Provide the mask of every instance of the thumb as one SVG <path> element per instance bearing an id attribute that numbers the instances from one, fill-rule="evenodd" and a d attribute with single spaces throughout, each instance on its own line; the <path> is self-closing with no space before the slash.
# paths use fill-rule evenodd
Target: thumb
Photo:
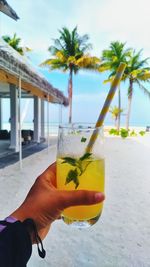
<path id="1" fill-rule="evenodd" d="M 80 190 L 76 191 L 60 191 L 60 195 L 61 201 L 59 201 L 60 205 L 61 205 L 60 209 L 64 209 L 71 206 L 84 205 L 89 205 L 96 204 L 103 201 L 105 198 L 104 194 L 100 192 L 84 190 Z"/>

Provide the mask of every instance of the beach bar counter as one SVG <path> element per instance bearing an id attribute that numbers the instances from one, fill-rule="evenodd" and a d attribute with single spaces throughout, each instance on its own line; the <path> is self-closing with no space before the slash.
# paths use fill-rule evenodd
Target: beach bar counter
<path id="1" fill-rule="evenodd" d="M 55 88 L 46 80 L 44 76 L 35 69 L 29 62 L 26 57 L 22 56 L 5 42 L 1 37 L 0 40 L 0 131 L 2 127 L 2 112 L 6 112 L 2 108 L 1 102 L 3 98 L 10 98 L 10 148 L 17 152 L 21 150 L 22 139 L 21 118 L 21 112 L 20 108 L 21 104 L 21 98 L 34 98 L 34 123 L 33 140 L 36 142 L 40 142 L 40 138 L 44 136 L 44 105 L 45 101 L 47 102 L 60 104 L 68 107 L 68 100 L 61 91 Z"/>

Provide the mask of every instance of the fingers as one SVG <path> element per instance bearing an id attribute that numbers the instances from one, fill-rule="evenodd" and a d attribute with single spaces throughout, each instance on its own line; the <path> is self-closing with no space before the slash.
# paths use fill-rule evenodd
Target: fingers
<path id="1" fill-rule="evenodd" d="M 49 182 L 54 186 L 56 187 L 56 162 L 55 162 L 49 166 L 40 176 L 40 179 L 45 179 Z"/>
<path id="2" fill-rule="evenodd" d="M 61 209 L 63 210 L 64 209 L 71 206 L 84 205 L 89 205 L 98 203 L 103 201 L 105 198 L 104 194 L 100 192 L 91 191 L 83 190 L 80 190 L 76 191 L 62 191 L 60 192 L 60 196 L 61 200 L 59 200 L 60 208 Z"/>
<path id="3" fill-rule="evenodd" d="M 50 172 L 51 175 L 51 179 L 50 177 L 52 185 L 56 187 L 56 162 L 53 163 L 53 164 L 48 167 L 47 172 Z"/>
<path id="4" fill-rule="evenodd" d="M 44 171 L 42 175 L 44 175 L 48 173 L 52 173 L 51 172 L 56 175 L 56 162 L 53 163 Z"/>

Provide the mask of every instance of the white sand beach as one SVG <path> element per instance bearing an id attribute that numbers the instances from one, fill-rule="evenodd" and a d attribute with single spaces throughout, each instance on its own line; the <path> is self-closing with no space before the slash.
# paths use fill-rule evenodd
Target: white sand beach
<path id="1" fill-rule="evenodd" d="M 35 246 L 32 257 L 28 265 L 30 267 L 102 267 L 150 267 L 150 136 L 148 133 L 146 136 L 123 139 L 116 137 L 108 137 L 105 142 L 106 152 L 106 198 L 102 216 L 98 223 L 86 230 L 80 230 L 69 227 L 61 221 L 53 223 L 51 230 L 44 243 L 47 253 L 45 260 L 40 259 Z M 16 208 L 22 201 L 37 176 L 51 163 L 55 160 L 56 150 L 55 144 L 49 148 L 49 149 L 33 155 L 23 160 L 23 168 L 20 172 L 18 163 L 0 170 L 0 217 L 2 218 L 6 216 Z"/>

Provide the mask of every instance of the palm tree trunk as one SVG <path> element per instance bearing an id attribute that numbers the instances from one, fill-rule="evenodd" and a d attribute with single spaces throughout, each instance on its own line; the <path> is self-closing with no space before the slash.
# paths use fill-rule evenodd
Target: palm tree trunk
<path id="1" fill-rule="evenodd" d="M 127 131 L 129 129 L 129 125 L 131 112 L 132 97 L 133 93 L 133 82 L 131 79 L 130 82 L 128 93 L 128 109 L 127 114 L 126 127 Z"/>
<path id="2" fill-rule="evenodd" d="M 121 96 L 120 85 L 119 83 L 118 94 L 118 109 L 121 110 Z M 120 126 L 120 120 L 121 114 L 119 111 L 118 118 L 117 129 L 119 132 Z"/>
<path id="3" fill-rule="evenodd" d="M 71 68 L 70 71 L 69 76 L 68 87 L 68 91 L 69 105 L 69 124 L 73 123 L 72 122 L 72 80 L 73 72 Z"/>
<path id="4" fill-rule="evenodd" d="M 117 122 L 117 118 L 115 118 L 115 127 L 118 131 L 117 125 L 118 127 Z"/>

